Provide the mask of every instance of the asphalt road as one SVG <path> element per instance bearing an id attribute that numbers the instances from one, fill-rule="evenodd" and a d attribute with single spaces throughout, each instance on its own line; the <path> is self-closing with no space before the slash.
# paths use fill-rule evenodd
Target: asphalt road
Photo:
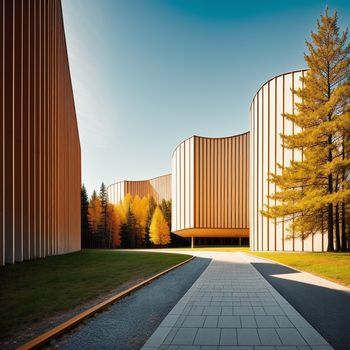
<path id="1" fill-rule="evenodd" d="M 147 340 L 153 333 L 163 319 L 187 291 L 210 263 L 210 259 L 200 258 L 196 258 L 188 263 L 170 272 L 146 286 L 133 293 L 115 304 L 105 311 L 84 322 L 78 327 L 73 330 L 62 337 L 52 342 L 49 348 L 70 349 L 118 349 L 123 350 L 140 349 Z"/>
<path id="2" fill-rule="evenodd" d="M 295 270 L 282 265 L 270 263 L 251 263 L 283 297 L 328 341 L 328 343 L 337 350 L 350 350 L 350 294 L 332 289 L 282 278 L 275 277 L 272 275 L 290 274 L 299 272 Z"/>

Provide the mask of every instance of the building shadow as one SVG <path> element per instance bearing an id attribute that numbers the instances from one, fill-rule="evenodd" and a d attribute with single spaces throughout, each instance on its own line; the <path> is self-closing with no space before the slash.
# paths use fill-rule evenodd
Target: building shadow
<path id="1" fill-rule="evenodd" d="M 277 291 L 324 337 L 331 346 L 338 350 L 350 350 L 350 294 L 346 292 L 325 287 L 284 278 L 283 275 L 301 273 L 291 268 L 282 265 L 271 263 L 255 263 L 251 263 Z"/>

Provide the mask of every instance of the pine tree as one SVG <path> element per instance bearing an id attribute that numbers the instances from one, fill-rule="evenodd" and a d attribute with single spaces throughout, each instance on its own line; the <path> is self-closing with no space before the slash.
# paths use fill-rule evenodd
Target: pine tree
<path id="1" fill-rule="evenodd" d="M 81 230 L 82 248 L 86 248 L 90 247 L 91 243 L 91 236 L 90 238 L 91 233 L 90 231 L 88 214 L 89 208 L 89 204 L 87 192 L 85 187 L 83 183 L 81 190 Z"/>
<path id="2" fill-rule="evenodd" d="M 162 213 L 161 209 L 157 206 L 154 212 L 151 223 L 150 228 L 150 240 L 153 244 L 158 245 L 165 245 L 170 243 L 170 232 L 168 224 Z"/>
<path id="3" fill-rule="evenodd" d="M 126 214 L 126 221 L 121 226 L 121 246 L 124 248 L 133 248 L 134 246 L 134 237 L 135 219 L 133 214 L 130 208 L 129 208 Z"/>
<path id="4" fill-rule="evenodd" d="M 100 189 L 99 197 L 101 204 L 101 219 L 99 231 L 100 236 L 102 245 L 103 248 L 107 248 L 110 243 L 110 234 L 108 231 L 107 223 L 108 221 L 108 197 L 106 188 L 104 182 L 102 182 Z"/>
<path id="5" fill-rule="evenodd" d="M 160 205 L 160 208 L 167 222 L 169 227 L 171 227 L 171 204 L 172 206 L 171 200 L 167 200 L 163 199 Z"/>
<path id="6" fill-rule="evenodd" d="M 299 150 L 303 152 L 303 157 L 301 161 L 292 161 L 289 167 L 282 168 L 282 175 L 271 175 L 270 180 L 278 186 L 279 191 L 269 198 L 278 200 L 278 205 L 269 207 L 263 214 L 273 218 L 281 218 L 290 223 L 290 229 L 297 236 L 304 238 L 312 233 L 321 231 L 323 227 L 323 222 L 327 222 L 328 240 L 328 251 L 334 251 L 334 208 L 342 206 L 342 221 L 345 222 L 346 207 L 349 202 L 350 197 L 348 176 L 350 163 L 349 156 L 349 143 L 350 121 L 349 109 L 350 95 L 350 45 L 346 44 L 347 38 L 347 30 L 340 35 L 337 23 L 337 14 L 330 16 L 327 10 L 317 23 L 317 32 L 311 34 L 312 41 L 306 43 L 309 52 L 304 56 L 309 69 L 305 76 L 301 79 L 305 87 L 292 92 L 302 101 L 296 104 L 297 114 L 286 114 L 285 117 L 299 127 L 301 131 L 292 135 L 281 135 L 287 149 Z M 340 216 L 338 211 L 335 224 L 339 225 Z M 344 228 L 342 235 L 346 235 Z M 339 227 L 335 226 L 338 233 Z"/>

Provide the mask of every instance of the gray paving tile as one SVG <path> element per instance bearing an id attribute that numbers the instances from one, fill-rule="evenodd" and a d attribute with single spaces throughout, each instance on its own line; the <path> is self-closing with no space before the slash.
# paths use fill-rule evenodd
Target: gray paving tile
<path id="1" fill-rule="evenodd" d="M 223 328 L 237 328 L 241 327 L 240 317 L 238 316 L 220 316 L 218 320 L 218 327 Z"/>
<path id="2" fill-rule="evenodd" d="M 285 314 L 281 307 L 279 306 L 264 306 L 264 308 L 266 315 L 285 315 Z"/>
<path id="3" fill-rule="evenodd" d="M 221 329 L 220 345 L 237 345 L 237 334 L 236 329 Z"/>
<path id="4" fill-rule="evenodd" d="M 258 334 L 256 329 L 246 328 L 238 328 L 237 331 L 238 345 L 261 345 Z"/>
<path id="5" fill-rule="evenodd" d="M 279 327 L 284 328 L 288 328 L 293 327 L 293 325 L 290 321 L 287 316 L 274 316 L 275 319 Z"/>
<path id="6" fill-rule="evenodd" d="M 307 345 L 307 344 L 302 337 L 298 331 L 294 328 L 277 328 L 276 330 L 281 340 L 283 345 Z"/>
<path id="7" fill-rule="evenodd" d="M 203 350 L 216 350 L 219 348 L 216 346 L 208 345 L 206 346 L 201 346 L 200 349 Z"/>
<path id="8" fill-rule="evenodd" d="M 264 308 L 261 306 L 253 306 L 253 311 L 255 315 L 266 315 Z"/>
<path id="9" fill-rule="evenodd" d="M 205 307 L 203 306 L 195 306 L 195 305 L 189 310 L 188 315 L 202 315 L 203 311 Z"/>
<path id="10" fill-rule="evenodd" d="M 242 328 L 257 328 L 257 324 L 254 316 L 240 316 L 241 320 L 241 324 Z"/>
<path id="11" fill-rule="evenodd" d="M 255 316 L 255 319 L 259 328 L 277 328 L 278 326 L 278 325 L 273 316 Z"/>
<path id="12" fill-rule="evenodd" d="M 260 328 L 259 327 L 258 332 L 262 345 L 282 345 L 282 343 L 274 328 Z"/>
<path id="13" fill-rule="evenodd" d="M 203 327 L 208 328 L 213 328 L 217 327 L 218 320 L 218 316 L 206 316 L 206 317 Z"/>
<path id="14" fill-rule="evenodd" d="M 162 322 L 160 326 L 163 327 L 170 327 L 174 326 L 177 321 L 179 317 L 179 315 L 176 315 L 168 314 Z"/>
<path id="15" fill-rule="evenodd" d="M 295 315 L 291 316 L 288 316 L 289 319 L 293 324 L 296 328 L 307 328 L 312 326 L 304 319 L 304 318 L 299 315 Z"/>
<path id="16" fill-rule="evenodd" d="M 186 316 L 182 315 L 179 315 L 179 316 L 174 326 L 177 327 L 181 327 L 182 324 Z"/>
<path id="17" fill-rule="evenodd" d="M 233 309 L 232 307 L 224 306 L 222 308 L 221 315 L 232 315 L 233 313 Z"/>
<path id="18" fill-rule="evenodd" d="M 233 309 L 233 315 L 254 315 L 254 312 L 252 307 L 250 306 L 234 306 Z"/>
<path id="19" fill-rule="evenodd" d="M 233 345 L 229 346 L 220 346 L 219 345 L 218 350 L 254 350 L 254 347 L 252 346 L 238 346 Z"/>
<path id="20" fill-rule="evenodd" d="M 309 328 L 298 328 L 298 330 L 299 332 L 309 345 L 314 345 L 312 346 L 321 345 L 327 345 L 327 343 L 323 337 L 313 328 L 307 327 Z"/>
<path id="21" fill-rule="evenodd" d="M 220 339 L 220 329 L 218 328 L 199 328 L 196 336 L 194 340 L 194 344 L 197 345 L 219 345 Z"/>
<path id="22" fill-rule="evenodd" d="M 154 346 L 156 347 L 160 346 L 165 339 L 168 334 L 171 330 L 171 327 L 158 327 L 157 329 L 148 340 L 145 345 L 145 346 L 150 347 Z"/>
<path id="23" fill-rule="evenodd" d="M 204 322 L 206 318 L 206 316 L 186 316 L 183 323 L 181 327 L 187 327 L 196 328 L 203 327 Z"/>
<path id="24" fill-rule="evenodd" d="M 192 345 L 198 329 L 196 328 L 179 328 L 176 334 L 173 339 L 171 344 L 178 345 Z"/>
<path id="25" fill-rule="evenodd" d="M 221 315 L 221 307 L 212 306 L 208 306 L 206 307 L 205 307 L 203 311 L 203 315 Z"/>
<path id="26" fill-rule="evenodd" d="M 163 342 L 163 344 L 171 344 L 172 341 L 177 332 L 178 329 L 176 328 L 171 328 L 170 332 L 168 334 Z"/>

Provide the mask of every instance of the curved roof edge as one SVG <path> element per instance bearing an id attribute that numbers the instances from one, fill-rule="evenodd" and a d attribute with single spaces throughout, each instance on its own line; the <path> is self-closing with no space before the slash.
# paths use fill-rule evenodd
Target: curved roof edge
<path id="1" fill-rule="evenodd" d="M 108 189 L 111 186 L 115 185 L 119 183 L 126 182 L 145 182 L 150 181 L 163 177 L 169 176 L 173 175 L 170 173 L 168 173 L 166 174 L 154 177 L 149 179 L 137 180 L 123 180 L 117 181 L 107 186 Z"/>
<path id="2" fill-rule="evenodd" d="M 278 74 L 278 75 L 272 77 L 262 84 L 258 90 L 256 92 L 252 99 L 252 101 L 250 104 L 250 109 L 253 103 L 254 99 L 262 88 L 267 84 L 273 80 L 285 75 L 287 75 L 300 72 L 305 72 L 309 70 L 310 69 L 304 68 L 303 69 L 293 70 Z"/>
<path id="3" fill-rule="evenodd" d="M 175 148 L 172 154 L 172 159 L 176 151 L 181 145 L 182 144 L 188 140 L 192 139 L 190 138 L 194 138 L 209 139 L 215 140 L 222 139 L 227 139 L 242 136 L 250 133 L 250 130 L 246 131 L 239 134 L 229 136 L 219 137 L 212 137 L 196 135 L 193 135 L 185 139 L 178 144 Z"/>

